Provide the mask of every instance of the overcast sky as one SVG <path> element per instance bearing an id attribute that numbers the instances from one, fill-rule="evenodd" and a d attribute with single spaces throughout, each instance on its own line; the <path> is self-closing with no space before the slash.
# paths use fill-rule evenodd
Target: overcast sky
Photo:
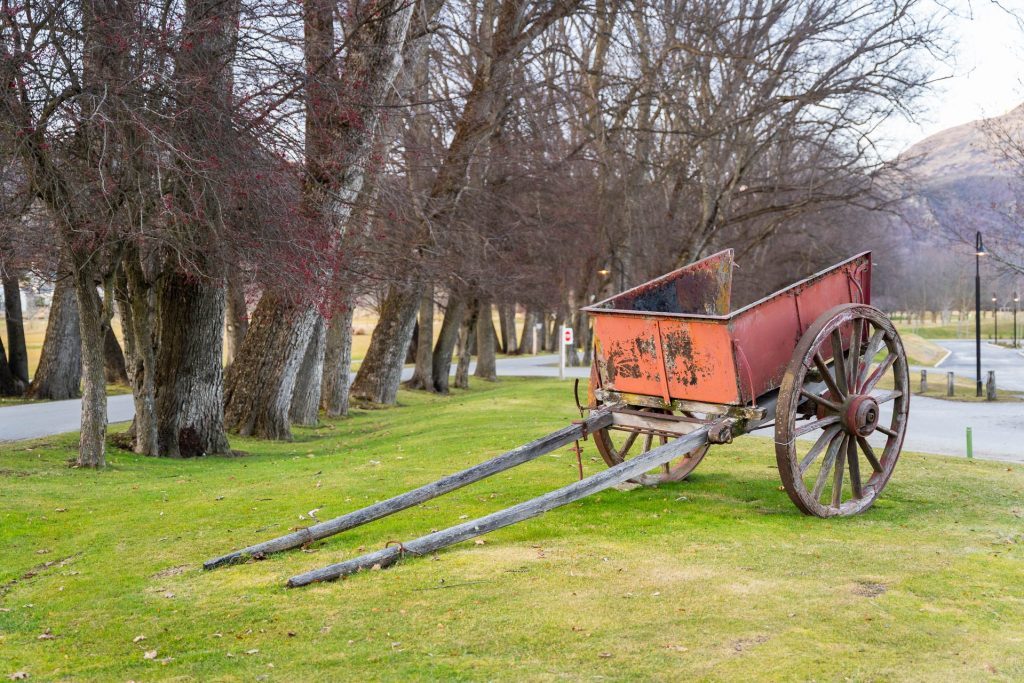
<path id="1" fill-rule="evenodd" d="M 935 91 L 920 102 L 926 110 L 920 122 L 892 121 L 882 132 L 892 142 L 884 147 L 893 154 L 928 136 L 944 129 L 984 117 L 1000 115 L 1024 102 L 1024 33 L 1009 15 L 991 0 L 954 0 L 958 14 L 948 22 L 958 43 L 955 49 L 955 64 L 938 66 L 938 73 L 952 76 L 935 85 Z M 1024 0 L 998 0 L 1004 7 L 1013 9 L 1024 15 Z"/>

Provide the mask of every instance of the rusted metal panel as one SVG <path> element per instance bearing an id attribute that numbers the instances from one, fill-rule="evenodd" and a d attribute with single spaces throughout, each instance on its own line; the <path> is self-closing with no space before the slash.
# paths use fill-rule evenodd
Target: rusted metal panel
<path id="1" fill-rule="evenodd" d="M 776 388 L 781 384 L 785 369 L 798 342 L 808 327 L 823 313 L 836 305 L 844 303 L 868 303 L 861 300 L 863 290 L 865 297 L 869 296 L 868 282 L 870 258 L 868 254 L 863 254 L 833 268 L 822 272 L 740 310 L 733 315 L 730 325 L 736 345 L 742 352 L 749 367 L 749 381 L 745 367 L 740 374 L 743 400 L 748 401 Z M 826 346 L 827 360 L 831 359 L 831 346 Z M 744 358 L 738 360 L 743 365 Z"/>
<path id="2" fill-rule="evenodd" d="M 713 403 L 735 404 L 740 402 L 728 326 L 722 321 L 662 319 L 652 316 L 627 316 L 611 313 L 595 316 L 595 356 L 601 386 L 607 390 L 663 397 L 667 403 L 671 399 L 697 400 Z"/>
<path id="3" fill-rule="evenodd" d="M 733 259 L 733 250 L 728 249 L 621 293 L 596 304 L 591 308 L 645 312 L 712 315 L 726 315 L 730 308 Z"/>

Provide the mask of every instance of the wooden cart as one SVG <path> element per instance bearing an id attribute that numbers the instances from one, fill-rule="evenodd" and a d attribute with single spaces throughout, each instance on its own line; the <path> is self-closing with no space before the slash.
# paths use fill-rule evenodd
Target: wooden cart
<path id="1" fill-rule="evenodd" d="M 594 323 L 594 359 L 586 407 L 581 405 L 581 420 L 480 464 L 379 503 L 210 560 L 203 567 L 211 569 L 302 546 L 408 508 L 519 465 L 591 435 L 609 469 L 577 481 L 518 505 L 406 542 L 389 542 L 383 549 L 290 578 L 289 587 L 335 579 L 363 569 L 387 567 L 407 555 L 421 555 L 493 531 L 627 481 L 659 485 L 684 479 L 705 458 L 711 445 L 731 442 L 733 437 L 774 425 L 776 459 L 784 488 L 797 507 L 806 514 L 827 517 L 856 514 L 868 508 L 888 482 L 900 453 L 907 422 L 910 391 L 906 356 L 898 333 L 882 312 L 870 306 L 871 253 L 863 253 L 734 311 L 730 310 L 733 252 L 726 250 L 586 308 Z"/>
<path id="2" fill-rule="evenodd" d="M 782 482 L 791 499 L 803 512 L 823 517 L 858 513 L 870 506 L 888 480 L 899 455 L 906 426 L 910 393 L 906 356 L 898 334 L 884 313 L 870 306 L 871 253 L 863 253 L 743 307 L 729 311 L 733 254 L 729 249 L 586 308 L 594 321 L 594 363 L 590 384 L 590 406 L 615 405 L 614 425 L 595 433 L 595 442 L 607 464 L 614 465 L 722 415 L 748 420 L 759 415 L 759 405 L 774 405 L 776 454 Z M 686 477 L 708 453 L 706 443 L 647 476 L 643 481 L 675 481 Z M 808 454 L 798 456 L 797 437 L 817 437 Z M 887 438 L 873 446 L 869 439 L 876 431 Z"/>

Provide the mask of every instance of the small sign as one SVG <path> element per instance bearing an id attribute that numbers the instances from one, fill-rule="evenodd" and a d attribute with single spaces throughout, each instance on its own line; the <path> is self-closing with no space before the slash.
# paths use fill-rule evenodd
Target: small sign
<path id="1" fill-rule="evenodd" d="M 568 346 L 574 344 L 574 336 L 572 328 L 564 328 L 563 333 L 563 344 Z"/>

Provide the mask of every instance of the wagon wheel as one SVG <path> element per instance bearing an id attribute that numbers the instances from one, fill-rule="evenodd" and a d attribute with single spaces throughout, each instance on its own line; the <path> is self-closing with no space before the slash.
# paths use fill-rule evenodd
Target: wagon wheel
<path id="1" fill-rule="evenodd" d="M 853 515 L 868 508 L 886 485 L 899 457 L 907 422 L 910 388 L 906 357 L 900 337 L 886 315 L 873 307 L 860 304 L 843 304 L 826 312 L 806 331 L 797 346 L 779 391 L 776 418 L 776 455 L 782 482 L 790 498 L 803 513 L 823 517 Z M 809 449 L 801 455 L 797 437 L 807 434 L 816 437 Z M 825 361 L 834 349 L 844 349 L 830 366 Z"/>
<path id="2" fill-rule="evenodd" d="M 617 426 L 611 426 L 600 429 L 593 434 L 595 445 L 604 460 L 609 467 L 619 464 L 630 458 L 667 443 L 671 437 L 640 430 L 636 431 Z M 682 481 L 697 467 L 708 451 L 709 445 L 705 444 L 666 464 L 630 481 L 646 485 Z M 690 417 L 696 417 L 686 412 L 677 413 L 671 410 L 645 407 L 636 407 L 637 409 L 654 414 L 678 414 Z M 593 371 L 591 377 L 591 395 L 594 389 L 595 376 Z"/>

